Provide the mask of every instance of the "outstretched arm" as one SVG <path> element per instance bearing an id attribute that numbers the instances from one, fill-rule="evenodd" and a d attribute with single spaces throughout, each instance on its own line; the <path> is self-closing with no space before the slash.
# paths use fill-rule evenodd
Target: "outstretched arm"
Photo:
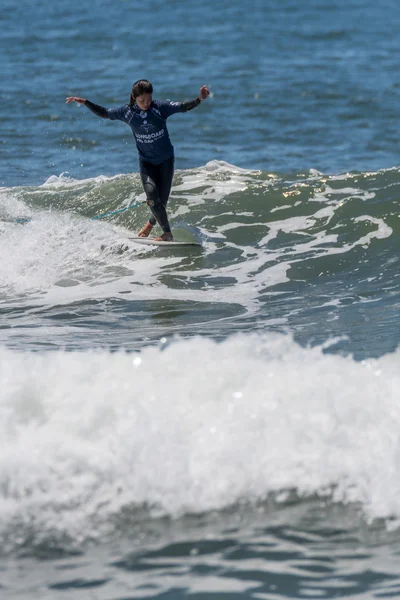
<path id="1" fill-rule="evenodd" d="M 66 98 L 66 103 L 68 103 L 73 101 L 77 102 L 79 104 L 83 104 L 93 112 L 93 113 L 102 118 L 108 118 L 108 116 L 107 109 L 98 105 L 95 104 L 84 98 L 76 97 L 70 97 Z"/>
<path id="2" fill-rule="evenodd" d="M 200 88 L 200 92 L 198 98 L 194 99 L 196 100 L 189 101 L 182 103 L 183 112 L 186 112 L 196 107 L 200 104 L 208 97 L 210 93 L 207 87 L 205 85 Z"/>

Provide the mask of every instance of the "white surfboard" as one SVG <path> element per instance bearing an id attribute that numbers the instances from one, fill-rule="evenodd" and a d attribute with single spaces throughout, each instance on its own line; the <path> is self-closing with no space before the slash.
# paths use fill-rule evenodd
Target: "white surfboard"
<path id="1" fill-rule="evenodd" d="M 130 237 L 128 238 L 138 244 L 147 245 L 160 246 L 172 248 L 181 247 L 179 248 L 190 247 L 201 247 L 201 244 L 197 242 L 173 241 L 160 241 L 147 237 Z"/>

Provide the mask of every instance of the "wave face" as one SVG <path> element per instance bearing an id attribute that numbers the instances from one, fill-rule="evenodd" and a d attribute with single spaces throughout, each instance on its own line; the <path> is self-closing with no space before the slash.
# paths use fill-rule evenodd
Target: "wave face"
<path id="1" fill-rule="evenodd" d="M 0 201 L 1 257 L 0 271 L 2 324 L 0 358 L 0 422 L 3 450 L 0 461 L 1 540 L 4 551 L 35 546 L 78 548 L 82 542 L 120 534 L 124 527 L 192 514 L 206 514 L 270 501 L 303 503 L 318 496 L 332 506 L 338 502 L 359 507 L 364 517 L 396 525 L 400 515 L 397 487 L 400 466 L 397 445 L 400 414 L 398 406 L 399 369 L 397 305 L 399 228 L 398 223 L 399 169 L 327 176 L 313 171 L 291 175 L 242 170 L 226 163 L 211 162 L 199 169 L 177 171 L 169 208 L 176 238 L 201 240 L 201 250 L 151 248 L 137 245 L 130 239 L 148 216 L 144 205 L 100 221 L 91 218 L 143 200 L 138 174 L 76 181 L 64 176 L 53 177 L 40 187 L 2 188 Z"/>
<path id="2" fill-rule="evenodd" d="M 398 433 L 400 420 L 398 352 L 373 360 L 358 362 L 348 357 L 325 354 L 322 348 L 304 349 L 282 334 L 238 334 L 220 343 L 202 337 L 179 341 L 161 348 L 150 347 L 135 353 L 99 351 L 83 352 L 20 353 L 3 348 L 0 353 L 0 376 L 3 390 L 0 403 L 0 434 L 3 445 L 0 459 L 1 551 L 44 545 L 72 550 L 88 540 L 102 540 L 139 527 L 143 522 L 188 514 L 205 514 L 266 501 L 273 494 L 278 504 L 307 502 L 307 498 L 322 497 L 325 503 L 357 504 L 369 520 L 383 518 L 395 526 L 400 518 Z"/>
<path id="3" fill-rule="evenodd" d="M 176 172 L 169 210 L 177 239 L 202 241 L 203 251 L 168 251 L 140 247 L 130 239 L 147 218 L 147 206 L 140 206 L 103 220 L 90 220 L 96 215 L 115 210 L 144 199 L 138 174 L 103 177 L 78 181 L 65 176 L 53 177 L 39 187 L 2 188 L 0 197 L 1 233 L 0 296 L 7 323 L 1 330 L 0 341 L 12 348 L 103 347 L 134 349 L 177 333 L 186 337 L 200 333 L 218 341 L 233 333 L 248 331 L 289 331 L 300 344 L 320 344 L 331 338 L 338 338 L 335 348 L 361 358 L 393 351 L 399 343 L 397 316 L 399 226 L 398 221 L 400 173 L 397 168 L 370 173 L 351 173 L 327 176 L 314 171 L 290 175 L 243 170 L 226 163 L 213 161 L 201 168 Z"/>

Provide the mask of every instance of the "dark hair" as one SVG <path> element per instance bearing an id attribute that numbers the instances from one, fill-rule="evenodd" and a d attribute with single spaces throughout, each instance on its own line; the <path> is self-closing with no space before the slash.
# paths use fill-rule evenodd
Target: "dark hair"
<path id="1" fill-rule="evenodd" d="M 136 81 L 133 85 L 130 100 L 130 105 L 134 104 L 137 97 L 142 95 L 146 93 L 151 94 L 153 93 L 153 87 L 150 81 L 143 79 Z"/>

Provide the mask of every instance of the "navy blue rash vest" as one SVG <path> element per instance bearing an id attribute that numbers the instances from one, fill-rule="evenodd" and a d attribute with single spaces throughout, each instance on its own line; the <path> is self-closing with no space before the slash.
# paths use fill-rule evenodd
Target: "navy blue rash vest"
<path id="1" fill-rule="evenodd" d="M 154 164 L 159 164 L 174 156 L 174 150 L 169 135 L 166 124 L 166 119 L 173 114 L 181 112 L 186 112 L 184 103 L 166 100 L 160 101 L 154 99 L 147 111 L 142 111 L 136 104 L 132 106 L 128 105 L 113 109 L 106 109 L 108 118 L 112 120 L 119 120 L 125 122 L 131 127 L 136 143 L 140 158 L 145 161 Z"/>

